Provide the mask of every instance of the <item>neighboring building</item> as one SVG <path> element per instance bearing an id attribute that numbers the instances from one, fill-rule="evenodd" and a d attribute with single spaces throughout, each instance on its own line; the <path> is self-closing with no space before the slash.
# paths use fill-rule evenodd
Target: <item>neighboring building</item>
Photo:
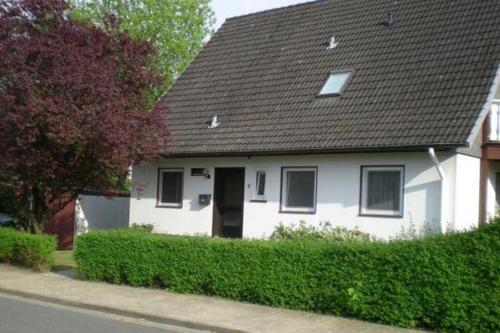
<path id="1" fill-rule="evenodd" d="M 94 193 L 88 192 L 79 196 L 76 201 L 75 220 L 75 233 L 78 234 L 99 230 L 110 230 L 129 227 L 130 194 L 127 192 L 121 192 L 113 191 L 106 193 Z"/>
<path id="2" fill-rule="evenodd" d="M 325 0 L 228 19 L 161 101 L 171 109 L 165 117 L 170 130 L 169 144 L 162 159 L 133 167 L 130 223 L 154 224 L 157 232 L 177 234 L 202 234 L 233 237 L 267 237 L 279 222 L 289 224 L 304 220 L 312 225 L 327 220 L 335 225 L 361 229 L 381 237 L 390 237 L 413 224 L 418 228 L 427 225 L 439 230 L 471 228 L 495 213 L 500 181 L 500 102 L 500 1 L 405 0 L 396 2 L 384 0 Z"/>
<path id="3" fill-rule="evenodd" d="M 63 195 L 51 205 L 50 209 L 52 216 L 47 223 L 44 224 L 43 231 L 45 233 L 57 236 L 58 246 L 57 245 L 58 250 L 71 250 L 73 246 L 75 234 L 75 217 L 76 201 L 72 199 L 69 195 Z"/>
<path id="4" fill-rule="evenodd" d="M 58 239 L 58 250 L 72 250 L 74 241 L 76 235 L 90 231 L 103 230 L 109 230 L 128 227 L 129 221 L 130 195 L 126 192 L 121 192 L 114 191 L 105 193 L 86 192 L 78 196 L 76 200 L 63 196 L 52 204 L 53 217 L 44 225 L 44 233 L 56 235 Z"/>

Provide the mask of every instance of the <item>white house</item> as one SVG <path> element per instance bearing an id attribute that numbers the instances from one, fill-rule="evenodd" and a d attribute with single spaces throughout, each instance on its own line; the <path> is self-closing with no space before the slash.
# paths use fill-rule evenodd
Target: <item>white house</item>
<path id="1" fill-rule="evenodd" d="M 500 1 L 465 2 L 406 0 L 390 6 L 386 0 L 324 0 L 228 19 L 185 72 L 161 100 L 170 110 L 164 117 L 171 132 L 162 159 L 134 166 L 129 223 L 154 224 L 156 232 L 176 234 L 203 234 L 228 237 L 264 237 L 270 235 L 278 223 L 292 224 L 304 219 L 309 225 L 327 221 L 335 225 L 363 230 L 380 237 L 391 237 L 413 224 L 417 227 L 429 225 L 442 230 L 474 227 L 496 213 L 497 191 L 500 185 L 500 118 Z"/>

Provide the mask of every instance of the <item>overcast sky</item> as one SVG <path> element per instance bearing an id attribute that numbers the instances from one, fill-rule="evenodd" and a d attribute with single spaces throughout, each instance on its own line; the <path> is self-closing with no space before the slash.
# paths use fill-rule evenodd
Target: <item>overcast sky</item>
<path id="1" fill-rule="evenodd" d="M 274 8 L 282 7 L 312 1 L 310 0 L 212 0 L 212 6 L 215 13 L 217 21 L 216 26 L 217 30 L 227 18 L 252 13 Z"/>

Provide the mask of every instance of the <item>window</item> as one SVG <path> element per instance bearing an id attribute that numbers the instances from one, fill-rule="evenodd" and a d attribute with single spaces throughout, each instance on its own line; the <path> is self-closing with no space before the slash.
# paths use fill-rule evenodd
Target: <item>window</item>
<path id="1" fill-rule="evenodd" d="M 351 75 L 351 71 L 341 71 L 337 72 L 332 72 L 323 86 L 318 96 L 340 96 L 343 91 L 345 87 L 347 82 Z"/>
<path id="2" fill-rule="evenodd" d="M 317 168 L 306 167 L 302 168 L 283 168 L 282 173 L 281 212 L 288 212 L 315 213 L 316 203 L 316 186 Z"/>
<path id="3" fill-rule="evenodd" d="M 395 216 L 403 216 L 403 198 L 404 170 L 404 166 L 366 166 L 361 168 L 361 200 L 360 215 Z"/>
<path id="4" fill-rule="evenodd" d="M 257 171 L 256 173 L 256 177 L 255 190 L 254 199 L 257 201 L 265 201 L 266 179 L 266 175 L 265 171 Z"/>
<path id="5" fill-rule="evenodd" d="M 183 169 L 159 169 L 158 184 L 158 196 L 157 203 L 159 207 L 168 207 L 181 208 L 182 206 L 183 175 Z"/>

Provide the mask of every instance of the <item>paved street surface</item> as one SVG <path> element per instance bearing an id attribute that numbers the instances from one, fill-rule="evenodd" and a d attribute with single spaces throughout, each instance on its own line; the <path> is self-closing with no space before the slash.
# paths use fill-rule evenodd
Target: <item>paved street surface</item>
<path id="1" fill-rule="evenodd" d="M 0 294 L 0 333 L 7 333 L 107 333 L 189 333 L 202 332 L 193 330 L 180 328 L 168 325 L 153 323 L 141 320 L 106 314 L 93 311 L 77 309 L 77 308 L 64 306 Z"/>

